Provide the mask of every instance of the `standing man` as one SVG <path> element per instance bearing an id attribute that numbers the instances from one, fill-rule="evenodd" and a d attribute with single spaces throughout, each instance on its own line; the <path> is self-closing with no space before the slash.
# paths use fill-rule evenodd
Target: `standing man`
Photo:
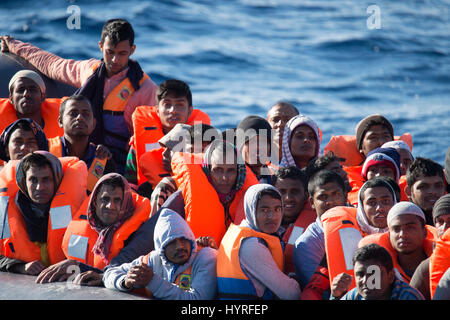
<path id="1" fill-rule="evenodd" d="M 27 60 L 40 71 L 51 78 L 71 85 L 80 89 L 76 92 L 85 96 L 91 101 L 97 122 L 97 126 L 91 136 L 91 141 L 97 144 L 104 144 L 110 149 L 117 164 L 119 173 L 123 174 L 127 155 L 128 141 L 133 133 L 131 116 L 136 107 L 140 105 L 155 105 L 156 84 L 143 71 L 137 62 L 129 58 L 135 52 L 134 31 L 130 23 L 123 19 L 111 19 L 104 24 L 99 44 L 99 48 L 102 53 L 102 60 L 93 59 L 78 61 L 71 59 L 64 59 L 34 46 L 6 36 L 1 37 L 2 43 L 2 51 L 9 51 Z"/>

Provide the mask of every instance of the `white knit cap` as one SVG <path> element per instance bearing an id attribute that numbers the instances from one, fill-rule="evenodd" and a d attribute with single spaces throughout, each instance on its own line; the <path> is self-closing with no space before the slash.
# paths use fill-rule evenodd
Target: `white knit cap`
<path id="1" fill-rule="evenodd" d="M 9 87 L 9 91 L 11 91 L 11 87 L 14 83 L 14 82 L 20 78 L 28 78 L 35 82 L 39 87 L 43 95 L 46 91 L 46 87 L 44 82 L 41 76 L 37 73 L 31 70 L 21 70 L 14 74 L 14 75 L 9 82 L 8 89 Z"/>
<path id="2" fill-rule="evenodd" d="M 389 226 L 392 220 L 396 217 L 400 215 L 411 214 L 411 215 L 415 215 L 426 221 L 424 213 L 418 206 L 411 202 L 406 201 L 403 201 L 396 203 L 390 210 L 387 216 L 387 222 L 388 226 Z"/>

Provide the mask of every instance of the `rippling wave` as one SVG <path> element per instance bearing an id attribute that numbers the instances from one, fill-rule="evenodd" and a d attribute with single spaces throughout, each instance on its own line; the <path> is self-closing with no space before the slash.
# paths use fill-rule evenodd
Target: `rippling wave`
<path id="1" fill-rule="evenodd" d="M 374 3 L 370 1 L 229 0 L 223 1 L 191 0 L 115 1 L 77 1 L 43 0 L 39 1 L 3 1 L 0 5 L 0 30 L 67 58 L 84 59 L 101 56 L 97 46 L 104 21 L 110 18 L 123 17 L 131 21 L 135 29 L 137 49 L 134 56 L 157 84 L 169 78 L 179 78 L 189 83 L 193 92 L 194 105 L 210 113 L 213 124 L 222 130 L 236 125 L 239 120 L 250 114 L 265 115 L 270 106 L 279 100 L 286 100 L 295 104 L 302 112 L 314 118 L 323 131 L 323 147 L 332 135 L 353 134 L 355 126 L 362 117 L 372 113 L 383 113 L 394 123 L 396 135 L 408 131 L 414 136 L 414 155 L 429 157 L 443 164 L 445 151 L 450 144 L 450 2 L 442 0 L 375 1 L 380 11 L 381 29 L 369 29 L 367 8 Z M 68 5 L 78 5 L 81 11 L 81 30 L 69 30 L 66 26 Z"/>

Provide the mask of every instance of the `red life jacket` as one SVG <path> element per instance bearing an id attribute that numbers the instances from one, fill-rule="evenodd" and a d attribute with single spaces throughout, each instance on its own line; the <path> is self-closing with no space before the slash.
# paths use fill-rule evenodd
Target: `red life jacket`
<path id="1" fill-rule="evenodd" d="M 293 251 L 295 242 L 301 235 L 307 227 L 317 219 L 317 215 L 314 209 L 312 209 L 308 201 L 305 201 L 304 207 L 294 223 L 290 225 L 284 234 L 282 239 L 285 244 L 284 253 L 284 272 L 287 274 L 295 272 L 295 267 L 293 261 Z"/>
<path id="2" fill-rule="evenodd" d="M 165 149 L 164 147 L 160 147 L 160 148 L 149 151 L 143 154 L 140 159 L 139 164 L 139 169 L 142 174 L 150 184 L 153 190 L 161 180 L 165 177 L 170 177 L 172 173 L 170 173 L 164 169 L 162 161 L 164 160 L 162 155 Z"/>

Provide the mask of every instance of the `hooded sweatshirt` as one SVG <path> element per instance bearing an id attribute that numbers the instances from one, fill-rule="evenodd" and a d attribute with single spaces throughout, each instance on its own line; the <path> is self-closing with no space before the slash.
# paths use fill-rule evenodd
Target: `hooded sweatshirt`
<path id="1" fill-rule="evenodd" d="M 278 298 L 283 299 L 294 300 L 300 298 L 300 286 L 296 280 L 287 276 L 278 267 L 270 251 L 263 241 L 256 237 L 252 237 L 243 239 L 239 252 L 239 258 L 241 269 L 254 286 L 258 296 L 262 297 L 267 288 L 273 292 Z M 240 225 L 262 233 L 257 224 L 256 217 L 256 211 L 259 195 L 262 191 L 270 189 L 280 193 L 275 187 L 267 184 L 258 184 L 250 187 L 247 191 L 244 197 L 244 204 L 245 218 Z"/>
<path id="2" fill-rule="evenodd" d="M 320 149 L 321 135 L 318 125 L 310 118 L 301 114 L 294 117 L 288 121 L 286 125 L 283 133 L 282 148 L 282 157 L 280 165 L 282 167 L 293 166 L 297 166 L 291 152 L 290 147 L 291 136 L 295 129 L 301 125 L 305 125 L 311 128 L 315 134 L 316 144 L 315 157 L 319 156 Z"/>
<path id="3" fill-rule="evenodd" d="M 210 248 L 204 248 L 199 251 L 193 234 L 185 220 L 177 213 L 169 209 L 163 209 L 156 224 L 154 236 L 155 250 L 151 252 L 148 260 L 148 264 L 154 273 L 153 277 L 146 287 L 152 294 L 154 298 L 169 300 L 191 300 L 198 299 L 203 300 L 215 298 L 217 287 L 216 263 L 217 255 L 217 250 Z M 142 264 L 143 255 L 130 263 L 126 263 L 119 266 L 107 269 L 104 274 L 103 279 L 105 287 L 125 291 L 129 291 L 123 285 L 127 272 L 132 266 Z M 167 260 L 164 250 L 169 243 L 178 238 L 183 238 L 191 241 L 191 254 L 186 263 L 179 265 L 173 263 Z M 179 274 L 182 273 L 191 266 L 191 288 L 186 291 L 173 284 Z"/>

